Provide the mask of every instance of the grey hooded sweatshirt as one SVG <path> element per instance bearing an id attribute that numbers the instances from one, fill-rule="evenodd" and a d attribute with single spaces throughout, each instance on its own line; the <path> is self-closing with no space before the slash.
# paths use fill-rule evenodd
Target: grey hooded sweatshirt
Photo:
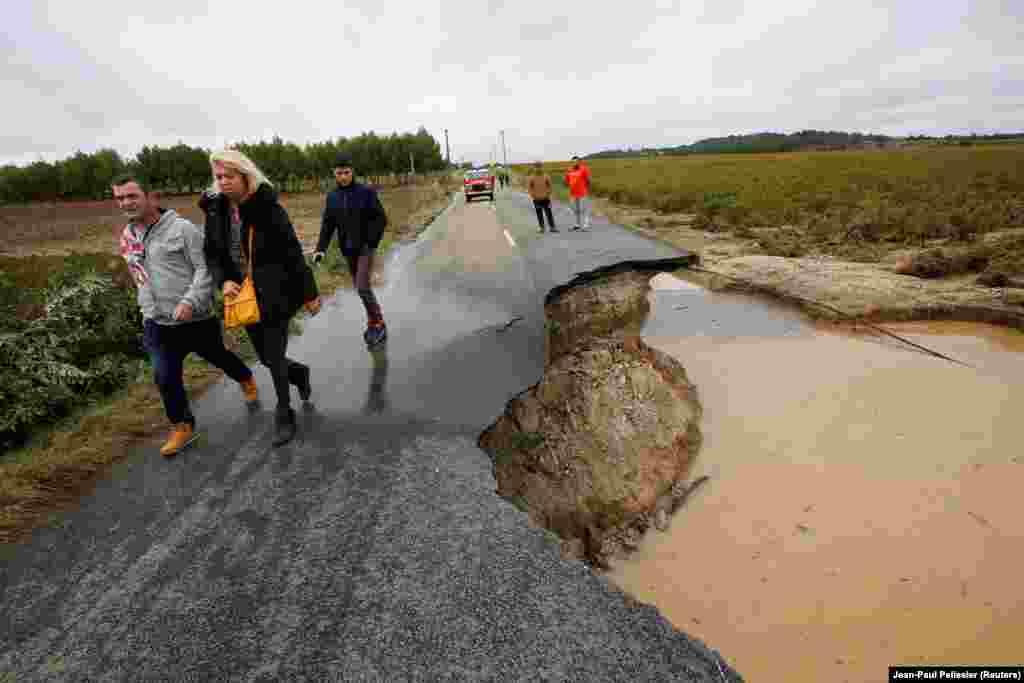
<path id="1" fill-rule="evenodd" d="M 205 320 L 213 315 L 213 282 L 203 252 L 204 234 L 198 227 L 172 210 L 165 210 L 158 221 L 147 230 L 144 225 L 133 224 L 129 226 L 137 234 L 144 235 L 145 253 L 144 265 L 148 276 L 148 282 L 138 287 L 138 302 L 144 318 L 162 325 L 177 325 L 185 323 L 173 319 L 174 310 L 179 303 L 190 303 L 193 310 L 192 321 Z"/>

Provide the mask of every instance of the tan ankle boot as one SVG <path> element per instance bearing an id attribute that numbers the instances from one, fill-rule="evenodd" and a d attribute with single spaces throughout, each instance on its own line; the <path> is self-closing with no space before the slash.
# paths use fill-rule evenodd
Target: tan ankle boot
<path id="1" fill-rule="evenodd" d="M 254 377 L 250 377 L 249 379 L 239 383 L 241 387 L 244 396 L 245 402 L 251 404 L 258 401 L 258 389 Z"/>
<path id="2" fill-rule="evenodd" d="M 190 423 L 181 423 L 174 426 L 169 438 L 160 450 L 161 455 L 168 457 L 174 456 L 188 446 L 199 437 Z"/>

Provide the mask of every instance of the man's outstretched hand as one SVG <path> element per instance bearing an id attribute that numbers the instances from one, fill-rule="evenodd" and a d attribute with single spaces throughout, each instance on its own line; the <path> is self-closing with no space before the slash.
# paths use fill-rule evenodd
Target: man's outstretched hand
<path id="1" fill-rule="evenodd" d="M 181 322 L 187 322 L 192 320 L 193 314 L 193 308 L 191 304 L 186 302 L 180 302 L 176 307 L 173 313 L 173 320 Z"/>

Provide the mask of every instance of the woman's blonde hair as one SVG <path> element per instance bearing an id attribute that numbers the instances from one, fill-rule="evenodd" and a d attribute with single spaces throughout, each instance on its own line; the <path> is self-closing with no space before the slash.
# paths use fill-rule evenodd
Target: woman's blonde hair
<path id="1" fill-rule="evenodd" d="M 274 186 L 253 161 L 240 151 L 228 148 L 211 153 L 209 159 L 212 171 L 218 162 L 241 174 L 245 180 L 248 192 L 252 193 L 262 184 Z M 211 188 L 214 192 L 220 193 L 221 189 L 214 175 Z"/>

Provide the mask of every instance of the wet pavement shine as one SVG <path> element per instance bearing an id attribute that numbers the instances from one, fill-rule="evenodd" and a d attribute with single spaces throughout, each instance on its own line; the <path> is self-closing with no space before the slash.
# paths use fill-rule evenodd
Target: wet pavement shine
<path id="1" fill-rule="evenodd" d="M 24 544 L 0 548 L 0 681 L 260 681 L 311 680 L 736 681 L 727 651 L 720 656 L 582 565 L 559 557 L 557 539 L 529 524 L 525 515 L 495 495 L 491 463 L 475 444 L 477 436 L 504 408 L 507 399 L 540 379 L 544 356 L 543 299 L 546 292 L 581 271 L 626 260 L 680 256 L 680 252 L 599 221 L 591 232 L 538 236 L 527 198 L 509 191 L 494 202 L 456 203 L 415 242 L 389 255 L 388 284 L 377 291 L 390 327 L 386 348 L 370 354 L 361 341 L 365 313 L 354 291 L 340 291 L 290 344 L 289 354 L 313 367 L 313 401 L 299 409 L 299 437 L 279 450 L 269 447 L 273 404 L 249 414 L 234 383 L 220 383 L 193 406 L 204 437 L 198 445 L 173 459 L 162 459 L 151 445 L 132 454 L 74 510 L 60 516 Z M 261 395 L 274 395 L 265 369 L 256 368 Z M 567 226 L 567 209 L 559 205 L 556 216 Z"/>
<path id="2" fill-rule="evenodd" d="M 1020 665 L 1024 660 L 1021 636 L 1024 631 L 1024 518 L 1020 513 L 1020 492 L 1024 487 L 1024 333 L 975 323 L 901 323 L 884 328 L 970 365 L 962 366 L 930 356 L 890 338 L 837 327 L 814 326 L 792 309 L 748 295 L 710 293 L 666 274 L 652 278 L 652 313 L 643 331 L 645 341 L 681 360 L 702 401 L 704 443 L 691 475 L 711 477 L 676 516 L 667 533 L 648 533 L 636 554 L 616 566 L 610 578 L 640 600 L 655 605 L 678 626 L 718 647 L 752 681 L 882 681 L 891 665 Z"/>

